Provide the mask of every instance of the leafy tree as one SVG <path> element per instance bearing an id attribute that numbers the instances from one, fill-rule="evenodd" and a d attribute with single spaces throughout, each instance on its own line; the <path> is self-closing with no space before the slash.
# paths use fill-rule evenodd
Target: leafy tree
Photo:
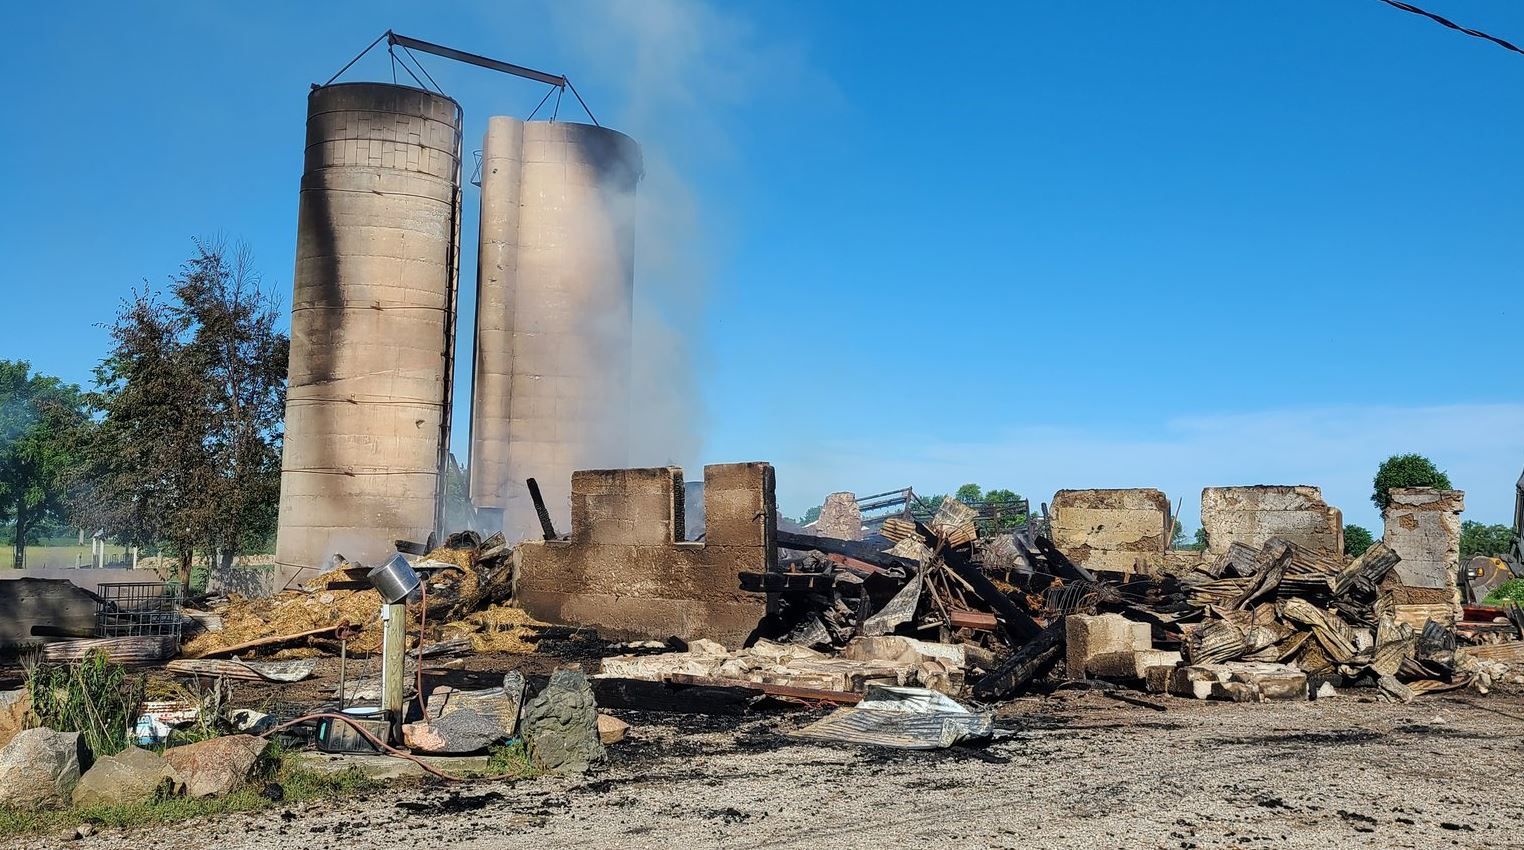
<path id="1" fill-rule="evenodd" d="M 966 504 L 978 504 L 984 500 L 984 495 L 980 486 L 973 483 L 969 483 L 961 486 L 955 491 L 954 498 Z"/>
<path id="2" fill-rule="evenodd" d="M 1199 551 L 1203 551 L 1207 550 L 1209 544 L 1207 530 L 1203 527 L 1198 527 L 1195 532 L 1194 537 L 1194 542 L 1191 547 Z"/>
<path id="3" fill-rule="evenodd" d="M 1384 512 L 1391 502 L 1389 491 L 1394 488 L 1429 487 L 1440 489 L 1452 489 L 1449 477 L 1424 456 L 1410 453 L 1390 457 L 1381 464 L 1375 477 L 1372 502 Z"/>
<path id="4" fill-rule="evenodd" d="M 1344 543 L 1344 554 L 1351 557 L 1358 557 L 1366 552 L 1374 543 L 1372 533 L 1364 527 L 1353 524 L 1346 524 L 1343 529 Z"/>
<path id="5" fill-rule="evenodd" d="M 24 361 L 0 361 L 0 520 L 14 527 L 14 567 L 23 567 L 26 545 L 51 523 L 61 520 L 66 512 L 68 483 L 79 461 L 78 443 L 88 423 L 83 396 L 78 388 L 55 377 L 32 373 L 30 364 Z"/>
<path id="6" fill-rule="evenodd" d="M 814 506 L 807 510 L 800 521 L 800 525 L 805 525 L 817 520 L 821 513 L 823 506 Z"/>
<path id="7" fill-rule="evenodd" d="M 77 516 L 137 546 L 163 542 L 180 558 L 180 580 L 188 588 L 194 552 L 198 548 L 224 568 L 239 551 L 257 546 L 273 534 L 277 517 L 288 339 L 276 326 L 279 303 L 262 289 L 248 249 L 240 246 L 230 253 L 221 242 L 196 242 L 196 253 L 171 281 L 167 301 L 145 288 L 129 297 L 111 330 L 112 348 L 96 371 L 97 390 L 92 399 L 100 420 L 90 444 L 89 471 L 81 486 Z"/>
<path id="8" fill-rule="evenodd" d="M 1024 499 L 1013 490 L 996 488 L 983 493 L 983 509 L 980 524 L 980 532 L 986 534 L 1010 531 L 1024 524 L 1027 520 Z M 964 485 L 972 488 L 976 493 L 979 489 L 978 485 Z M 959 489 L 961 500 L 963 488 Z"/>
<path id="9" fill-rule="evenodd" d="M 1507 554 L 1511 551 L 1513 539 L 1513 530 L 1509 526 L 1501 524 L 1486 524 L 1476 521 L 1466 520 L 1461 523 L 1460 555 L 1463 561 L 1477 555 L 1496 557 Z"/>

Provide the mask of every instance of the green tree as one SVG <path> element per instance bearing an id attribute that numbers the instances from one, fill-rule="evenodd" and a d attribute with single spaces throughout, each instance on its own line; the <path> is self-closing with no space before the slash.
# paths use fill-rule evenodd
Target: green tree
<path id="1" fill-rule="evenodd" d="M 1452 489 L 1452 484 L 1446 473 L 1438 469 L 1431 460 L 1421 455 L 1409 453 L 1390 457 L 1380 465 L 1374 480 L 1374 489 L 1371 500 L 1383 513 L 1391 501 L 1389 491 L 1394 488 L 1431 487 L 1439 489 Z"/>
<path id="2" fill-rule="evenodd" d="M 277 327 L 278 302 L 263 290 L 248 250 L 241 246 L 230 253 L 221 242 L 196 242 L 196 253 L 172 281 L 165 301 L 146 288 L 129 297 L 111 330 L 112 348 L 96 371 L 97 389 L 91 399 L 100 419 L 89 445 L 89 474 L 82 480 L 76 513 L 87 525 L 103 528 L 131 545 L 167 544 L 180 560 L 180 580 L 188 588 L 194 553 L 199 548 L 215 563 L 226 568 L 238 552 L 259 545 L 273 534 L 277 517 L 288 339 Z"/>
<path id="3" fill-rule="evenodd" d="M 1010 531 L 1026 523 L 1027 517 L 1025 502 L 1019 494 L 1009 489 L 998 488 L 984 491 L 980 525 L 980 532 L 986 534 Z M 964 485 L 973 488 L 977 492 L 979 488 L 975 485 Z M 960 488 L 960 500 L 962 497 L 962 488 Z"/>
<path id="4" fill-rule="evenodd" d="M 1173 522 L 1173 532 L 1171 536 L 1171 540 L 1170 547 L 1176 549 L 1184 549 L 1188 544 L 1188 538 L 1182 524 L 1177 517 Z"/>
<path id="5" fill-rule="evenodd" d="M 984 495 L 980 486 L 973 483 L 969 483 L 961 486 L 955 491 L 954 498 L 966 504 L 977 504 L 984 501 Z"/>
<path id="6" fill-rule="evenodd" d="M 1209 544 L 1207 530 L 1203 527 L 1198 527 L 1195 532 L 1194 537 L 1194 541 L 1191 548 L 1199 551 L 1203 551 L 1207 550 Z"/>
<path id="7" fill-rule="evenodd" d="M 801 519 L 799 524 L 804 525 L 808 524 L 817 520 L 821 513 L 823 506 L 815 506 L 810 508 L 806 511 Z"/>
<path id="8" fill-rule="evenodd" d="M 1346 524 L 1343 529 L 1344 543 L 1344 554 L 1351 557 L 1358 557 L 1366 552 L 1374 543 L 1372 533 L 1364 527 L 1353 524 Z"/>
<path id="9" fill-rule="evenodd" d="M 23 567 L 26 547 L 48 523 L 62 520 L 66 514 L 68 485 L 79 462 L 79 441 L 89 422 L 81 390 L 54 377 L 33 373 L 26 361 L 0 361 L 0 521 L 11 524 L 14 531 L 14 567 Z"/>
<path id="10" fill-rule="evenodd" d="M 1508 554 L 1511 550 L 1513 539 L 1513 530 L 1509 526 L 1501 524 L 1486 524 L 1476 521 L 1466 520 L 1461 523 L 1460 555 L 1463 561 L 1477 555 L 1496 557 Z"/>

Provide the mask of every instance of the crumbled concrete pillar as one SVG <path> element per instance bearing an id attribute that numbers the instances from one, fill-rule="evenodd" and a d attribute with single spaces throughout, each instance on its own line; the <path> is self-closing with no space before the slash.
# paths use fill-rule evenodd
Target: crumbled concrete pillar
<path id="1" fill-rule="evenodd" d="M 1235 541 L 1257 549 L 1273 537 L 1279 537 L 1313 551 L 1340 557 L 1343 553 L 1342 512 L 1324 502 L 1319 488 L 1305 485 L 1257 485 L 1234 487 L 1207 487 L 1202 492 L 1201 520 L 1207 534 L 1208 554 L 1213 557 L 1225 555 Z"/>
<path id="2" fill-rule="evenodd" d="M 1446 589 L 1453 591 L 1454 605 L 1460 606 L 1459 586 L 1461 514 L 1464 508 L 1463 491 L 1428 488 L 1395 488 L 1390 491 L 1391 503 L 1384 512 L 1384 541 L 1401 559 L 1394 569 L 1403 586 Z"/>
<path id="3" fill-rule="evenodd" d="M 1073 562 L 1092 570 L 1123 572 L 1150 572 L 1149 568 L 1161 559 L 1169 543 L 1170 504 L 1167 496 L 1156 488 L 1061 490 L 1054 494 L 1051 511 L 1051 538 L 1055 546 Z"/>
<path id="4" fill-rule="evenodd" d="M 861 513 L 854 494 L 850 492 L 836 492 L 827 496 L 815 525 L 815 534 L 819 536 L 844 540 L 859 540 L 863 538 Z"/>

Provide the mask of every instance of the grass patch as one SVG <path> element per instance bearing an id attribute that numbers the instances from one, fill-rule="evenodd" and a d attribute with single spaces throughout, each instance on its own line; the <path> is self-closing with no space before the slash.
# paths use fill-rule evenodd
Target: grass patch
<path id="1" fill-rule="evenodd" d="M 322 773 L 296 768 L 286 763 L 278 751 L 267 763 L 263 773 L 243 789 L 221 798 L 158 797 L 142 804 L 75 807 L 57 810 L 41 811 L 0 807 L 0 837 L 57 832 L 88 823 L 101 827 L 127 828 L 168 824 L 199 818 L 229 815 L 306 802 L 349 797 L 375 789 L 381 784 L 353 768 L 339 773 Z M 278 783 L 285 793 L 280 801 L 272 801 L 260 793 L 271 782 Z"/>
<path id="2" fill-rule="evenodd" d="M 507 778 L 529 778 L 539 775 L 540 771 L 533 764 L 528 746 L 525 741 L 518 739 L 505 744 L 495 745 L 488 750 L 488 764 L 484 775 Z"/>
<path id="3" fill-rule="evenodd" d="M 1524 579 L 1514 578 L 1507 580 L 1496 588 L 1484 600 L 1489 603 L 1495 603 L 1512 602 L 1524 604 Z"/>

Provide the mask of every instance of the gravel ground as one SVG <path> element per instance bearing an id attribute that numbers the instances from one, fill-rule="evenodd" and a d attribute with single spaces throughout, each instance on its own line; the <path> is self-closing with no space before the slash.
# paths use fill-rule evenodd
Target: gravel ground
<path id="1" fill-rule="evenodd" d="M 73 846 L 298 850 L 556 847 L 674 848 L 755 847 L 905 848 L 931 846 L 1034 848 L 1519 847 L 1524 805 L 1514 777 L 1524 751 L 1524 699 L 1516 695 L 1430 697 L 1402 706 L 1340 698 L 1311 703 L 1243 705 L 1159 698 L 1168 710 L 1155 712 L 1083 692 L 1061 692 L 1053 697 L 1018 700 L 1003 709 L 999 725 L 1013 735 L 983 748 L 920 753 L 806 743 L 783 735 L 816 716 L 805 712 L 728 718 L 620 713 L 636 725 L 629 740 L 614 747 L 609 770 L 581 781 L 546 779 L 398 789 L 361 799 L 208 821 L 163 830 L 98 834 Z"/>

